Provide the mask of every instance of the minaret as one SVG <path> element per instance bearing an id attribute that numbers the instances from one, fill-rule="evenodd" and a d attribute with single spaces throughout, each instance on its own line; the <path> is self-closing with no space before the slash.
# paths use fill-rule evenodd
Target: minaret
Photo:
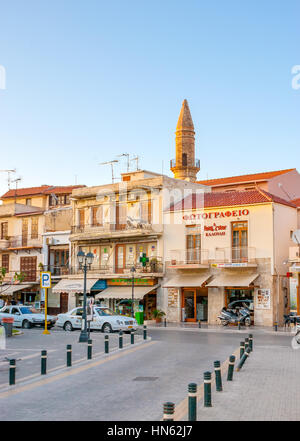
<path id="1" fill-rule="evenodd" d="M 171 170 L 174 174 L 174 178 L 195 182 L 197 178 L 197 174 L 200 169 L 200 161 L 195 159 L 195 134 L 193 122 L 187 100 L 184 100 L 181 109 L 175 133 L 176 135 L 176 159 L 171 161 Z"/>

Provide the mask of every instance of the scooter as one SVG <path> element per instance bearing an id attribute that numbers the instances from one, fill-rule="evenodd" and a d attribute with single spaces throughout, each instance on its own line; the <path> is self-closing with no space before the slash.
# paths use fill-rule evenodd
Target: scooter
<path id="1" fill-rule="evenodd" d="M 223 326 L 226 326 L 231 323 L 233 324 L 237 324 L 240 322 L 241 325 L 249 326 L 251 325 L 251 321 L 250 312 L 248 308 L 244 307 L 240 308 L 238 312 L 238 313 L 231 311 L 233 310 L 228 310 L 224 307 L 221 312 L 220 316 L 218 316 Z"/>

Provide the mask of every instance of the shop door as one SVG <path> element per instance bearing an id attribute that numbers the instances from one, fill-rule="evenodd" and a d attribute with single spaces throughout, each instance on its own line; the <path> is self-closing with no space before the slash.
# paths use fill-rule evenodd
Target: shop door
<path id="1" fill-rule="evenodd" d="M 68 310 L 68 293 L 60 293 L 60 313 L 66 313 Z"/>
<path id="2" fill-rule="evenodd" d="M 195 322 L 196 320 L 196 289 L 184 289 L 182 293 L 182 308 L 184 309 L 185 315 L 185 321 L 190 322 Z"/>
<path id="3" fill-rule="evenodd" d="M 115 256 L 115 263 L 116 273 L 123 273 L 125 268 L 126 256 L 126 245 L 116 245 Z"/>

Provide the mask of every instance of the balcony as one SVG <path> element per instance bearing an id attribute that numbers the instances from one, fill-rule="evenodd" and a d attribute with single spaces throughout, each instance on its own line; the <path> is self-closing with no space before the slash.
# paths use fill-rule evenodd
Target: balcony
<path id="1" fill-rule="evenodd" d="M 30 236 L 13 236 L 9 239 L 9 243 L 7 248 L 5 249 L 10 250 L 16 250 L 27 249 L 42 248 L 42 236 L 38 235 L 34 237 L 34 238 Z"/>
<path id="2" fill-rule="evenodd" d="M 173 168 L 180 167 L 180 168 L 184 167 L 188 168 L 189 167 L 194 167 L 198 169 L 200 169 L 200 161 L 199 159 L 195 159 L 194 162 L 194 164 L 189 164 L 191 163 L 183 164 L 181 161 L 180 164 L 176 162 L 176 159 L 171 159 L 170 162 L 170 166 L 171 170 Z"/>
<path id="3" fill-rule="evenodd" d="M 10 241 L 8 240 L 10 239 L 1 239 L 0 242 L 0 250 L 5 250 L 9 248 Z"/>
<path id="4" fill-rule="evenodd" d="M 299 263 L 300 261 L 300 246 L 292 246 L 294 247 L 289 247 L 289 261 L 293 263 Z"/>
<path id="5" fill-rule="evenodd" d="M 256 248 L 252 247 L 227 247 L 223 248 L 215 248 L 215 257 L 214 262 L 217 266 L 240 267 L 257 267 L 256 258 Z"/>
<path id="6" fill-rule="evenodd" d="M 161 230 L 156 231 L 151 224 L 144 222 L 134 222 L 127 220 L 126 224 L 118 224 L 108 223 L 101 225 L 92 225 L 72 226 L 71 233 L 71 240 L 86 239 L 109 238 L 128 237 L 156 235 L 160 235 L 163 234 Z"/>
<path id="7" fill-rule="evenodd" d="M 67 275 L 70 273 L 69 268 L 67 265 L 60 266 L 46 265 L 44 267 L 44 271 L 50 271 L 52 276 L 55 277 L 60 277 L 66 275 Z"/>
<path id="8" fill-rule="evenodd" d="M 208 250 L 195 248 L 196 249 L 178 250 L 170 250 L 170 256 L 167 260 L 167 264 L 168 268 L 183 269 L 192 269 L 209 268 L 209 259 L 208 261 L 209 252 Z"/>

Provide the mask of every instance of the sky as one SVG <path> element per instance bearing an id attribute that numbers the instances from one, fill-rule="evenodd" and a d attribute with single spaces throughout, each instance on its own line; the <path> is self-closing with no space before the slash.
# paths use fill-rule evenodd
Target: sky
<path id="1" fill-rule="evenodd" d="M 116 159 L 119 154 L 128 153 L 134 158 L 138 154 L 140 168 L 170 175 L 169 162 L 175 155 L 175 129 L 183 99 L 188 100 L 196 131 L 196 156 L 202 162 L 198 179 L 213 178 L 296 167 L 300 172 L 300 90 L 292 87 L 292 68 L 300 64 L 300 0 L 184 0 L 109 0 L 11 0 L 0 4 L 0 170 L 17 169 L 16 177 L 21 177 L 18 187 L 83 184 L 98 185 L 111 183 L 111 168 L 98 163 Z M 126 158 L 117 158 L 122 161 L 115 168 L 116 177 L 126 170 Z M 0 194 L 7 190 L 6 173 L 0 173 Z M 1 72 L 2 86 L 5 71 L 5 88 L 1 88 Z M 136 161 L 131 161 L 131 168 L 135 168 Z"/>

